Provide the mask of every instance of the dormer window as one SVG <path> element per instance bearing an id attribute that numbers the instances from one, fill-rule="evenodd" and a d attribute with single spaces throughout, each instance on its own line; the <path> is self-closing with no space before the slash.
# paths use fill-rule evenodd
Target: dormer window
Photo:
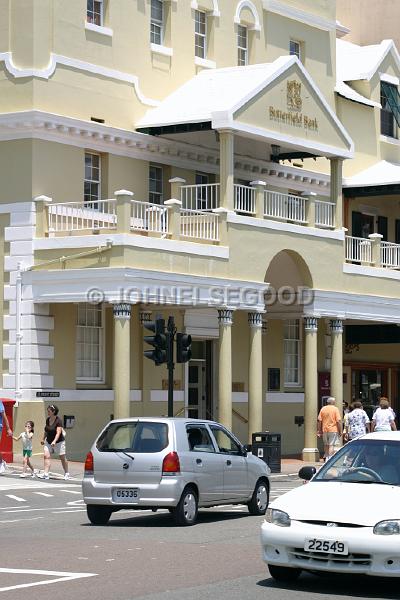
<path id="1" fill-rule="evenodd" d="M 400 97 L 397 86 L 381 80 L 381 93 L 380 97 L 381 103 L 381 134 L 393 138 L 397 138 L 397 127 L 400 126 Z"/>

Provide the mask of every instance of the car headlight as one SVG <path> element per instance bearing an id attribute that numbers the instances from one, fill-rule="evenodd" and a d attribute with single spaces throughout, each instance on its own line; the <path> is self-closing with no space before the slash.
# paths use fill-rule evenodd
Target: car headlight
<path id="1" fill-rule="evenodd" d="M 379 535 L 400 535 L 400 520 L 386 520 L 377 523 L 373 529 L 373 533 Z"/>
<path id="2" fill-rule="evenodd" d="M 269 508 L 266 512 L 266 521 L 275 525 L 283 527 L 289 527 L 291 524 L 291 520 L 289 516 L 286 512 L 276 509 Z"/>

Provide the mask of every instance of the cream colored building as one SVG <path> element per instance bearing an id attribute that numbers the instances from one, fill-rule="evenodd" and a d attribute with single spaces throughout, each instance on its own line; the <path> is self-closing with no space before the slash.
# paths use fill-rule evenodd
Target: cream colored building
<path id="1" fill-rule="evenodd" d="M 254 431 L 268 430 L 282 433 L 283 454 L 300 454 L 311 461 L 317 456 L 316 417 L 323 396 L 333 394 L 340 408 L 343 401 L 361 397 L 371 405 L 379 392 L 390 396 L 396 408 L 399 398 L 400 274 L 399 158 L 397 92 L 400 74 L 400 59 L 393 43 L 363 48 L 342 41 L 344 28 L 336 22 L 335 2 L 328 0 L 62 0 L 0 0 L 0 154 L 0 221 L 2 261 L 2 396 L 15 398 L 16 431 L 31 417 L 40 431 L 49 397 L 69 419 L 68 455 L 82 459 L 99 429 L 113 416 L 159 415 L 167 412 L 166 369 L 143 358 L 143 323 L 158 316 L 174 316 L 178 330 L 192 334 L 192 361 L 175 369 L 174 414 L 221 420 L 246 442 Z M 394 93 L 382 106 L 382 93 Z"/>

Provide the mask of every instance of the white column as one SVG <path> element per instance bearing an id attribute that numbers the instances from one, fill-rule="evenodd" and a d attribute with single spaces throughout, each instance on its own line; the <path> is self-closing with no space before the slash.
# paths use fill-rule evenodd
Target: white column
<path id="1" fill-rule="evenodd" d="M 220 150 L 220 202 L 221 206 L 233 212 L 234 208 L 234 133 L 230 130 L 219 130 Z"/>
<path id="2" fill-rule="evenodd" d="M 317 427 L 318 405 L 318 386 L 317 363 L 317 344 L 318 322 L 316 317 L 305 317 L 304 321 L 305 339 L 305 367 L 304 372 L 305 376 L 304 387 L 304 446 L 302 456 L 304 461 L 313 462 L 319 460 L 319 452 L 317 446 Z"/>
<path id="3" fill-rule="evenodd" d="M 233 320 L 233 311 L 229 309 L 218 309 L 219 333 L 219 359 L 218 380 L 219 402 L 219 422 L 226 426 L 229 430 L 232 428 L 232 354 L 231 331 Z"/>
<path id="4" fill-rule="evenodd" d="M 331 394 L 335 399 L 335 403 L 343 418 L 343 323 L 341 319 L 332 319 L 330 322 L 331 337 L 332 345 L 331 370 Z"/>
<path id="5" fill-rule="evenodd" d="M 248 371 L 249 375 L 248 390 L 249 390 L 248 399 L 248 440 L 250 444 L 252 440 L 252 433 L 262 431 L 262 409 L 263 405 L 262 398 L 262 314 L 258 312 L 248 312 L 248 321 L 250 330 L 249 341 L 249 367 Z"/>
<path id="6" fill-rule="evenodd" d="M 343 225 L 343 210 L 342 187 L 342 168 L 343 160 L 339 158 L 330 158 L 330 201 L 335 204 L 335 229 L 342 229 Z"/>
<path id="7" fill-rule="evenodd" d="M 130 303 L 119 303 L 113 305 L 114 325 L 114 418 L 126 418 L 130 416 L 130 330 L 131 307 Z"/>

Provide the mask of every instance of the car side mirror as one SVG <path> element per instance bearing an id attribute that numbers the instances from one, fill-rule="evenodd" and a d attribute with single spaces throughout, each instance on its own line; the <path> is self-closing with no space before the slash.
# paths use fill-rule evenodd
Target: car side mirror
<path id="1" fill-rule="evenodd" d="M 251 452 L 252 448 L 251 444 L 245 444 L 243 447 L 243 451 L 244 455 L 247 455 L 247 453 Z"/>
<path id="2" fill-rule="evenodd" d="M 305 466 L 300 469 L 298 474 L 299 478 L 308 481 L 310 481 L 315 474 L 317 470 L 314 466 Z"/>

